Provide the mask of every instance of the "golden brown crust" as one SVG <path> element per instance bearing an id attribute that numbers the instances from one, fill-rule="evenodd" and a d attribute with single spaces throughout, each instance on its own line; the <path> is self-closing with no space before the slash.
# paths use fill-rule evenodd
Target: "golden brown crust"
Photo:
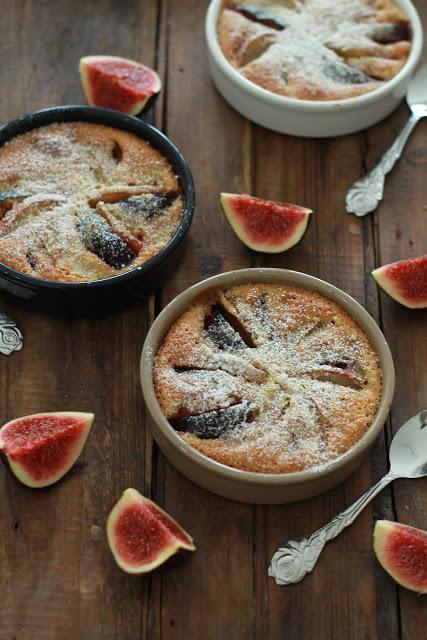
<path id="1" fill-rule="evenodd" d="M 146 142 L 128 132 L 96 124 L 74 122 L 48 125 L 16 137 L 0 149 L 0 261 L 21 272 L 45 279 L 64 281 L 84 281 L 109 277 L 143 263 L 164 247 L 174 235 L 182 216 L 183 206 L 179 185 L 171 167 L 165 158 Z M 104 230 L 103 242 L 108 244 L 112 236 L 126 254 L 124 262 L 114 260 L 114 247 L 101 247 L 89 237 L 96 225 Z M 95 222 L 91 227 L 87 220 L 88 212 Z"/>
<path id="2" fill-rule="evenodd" d="M 396 75 L 407 61 L 411 49 L 409 20 L 392 0 L 307 0 L 300 2 L 277 0 L 251 0 L 247 2 L 224 0 L 218 21 L 218 40 L 226 58 L 244 77 L 265 89 L 277 94 L 304 100 L 334 100 L 350 98 L 375 90 Z"/>
<path id="3" fill-rule="evenodd" d="M 196 299 L 191 307 L 170 328 L 157 354 L 154 376 L 155 389 L 162 411 L 186 442 L 208 457 L 234 468 L 267 473 L 289 472 L 322 464 L 348 450 L 368 429 L 376 413 L 381 395 L 381 373 L 376 353 L 363 331 L 341 307 L 316 292 L 275 284 L 249 284 L 227 290 L 213 289 Z"/>

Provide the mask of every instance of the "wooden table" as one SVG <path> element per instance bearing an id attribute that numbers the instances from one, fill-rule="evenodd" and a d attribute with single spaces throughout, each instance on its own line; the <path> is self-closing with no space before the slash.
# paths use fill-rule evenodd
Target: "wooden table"
<path id="1" fill-rule="evenodd" d="M 345 213 L 344 200 L 348 186 L 380 157 L 408 116 L 403 105 L 388 120 L 362 133 L 331 140 L 307 140 L 279 135 L 253 125 L 233 111 L 216 92 L 208 76 L 203 29 L 206 0 L 97 0 L 3 0 L 0 4 L 0 122 L 41 107 L 84 102 L 77 72 L 79 56 L 91 53 L 112 53 L 140 60 L 157 68 L 165 85 L 154 112 L 147 116 L 181 148 L 193 169 L 197 191 L 197 210 L 183 261 L 164 288 L 132 308 L 102 317 L 77 319 L 51 317 L 3 295 L 0 307 L 17 318 L 25 334 L 24 351 L 0 360 L 0 421 L 40 411 L 69 410 L 95 411 L 97 422 L 81 459 L 65 481 L 46 490 L 30 490 L 17 483 L 4 467 L 0 473 L 1 640 L 204 639 L 422 640 L 427 637 L 427 601 L 397 586 L 376 563 L 372 550 L 372 531 L 375 518 L 395 519 L 427 530 L 427 480 L 399 481 L 383 492 L 349 529 L 326 548 L 314 573 L 297 586 L 280 588 L 266 575 L 270 556 L 280 543 L 318 528 L 367 489 L 387 469 L 387 449 L 394 431 L 409 417 L 427 406 L 427 366 L 426 311 L 409 311 L 379 293 L 370 273 L 374 266 L 425 253 L 427 241 L 426 209 L 427 123 L 420 125 L 408 144 L 403 158 L 388 180 L 384 201 L 375 215 L 359 220 Z M 395 359 L 397 382 L 395 399 L 387 426 L 365 464 L 346 483 L 321 496 L 302 503 L 270 507 L 234 503 L 204 491 L 182 477 L 165 461 L 148 432 L 138 373 L 140 350 L 155 313 L 184 288 L 206 277 L 230 269 L 261 265 L 296 269 L 324 279 L 345 290 L 365 306 L 383 328 Z M 104 530 L 107 514 L 123 490 L 131 485 L 160 503 L 194 535 L 198 551 L 175 568 L 143 578 L 127 576 L 117 568 L 107 547 Z M 252 253 L 237 240 L 219 210 L 219 191 L 241 192 L 308 205 L 316 212 L 303 242 L 285 254 L 270 257 Z M 416 1 L 427 24 L 427 4 Z"/>

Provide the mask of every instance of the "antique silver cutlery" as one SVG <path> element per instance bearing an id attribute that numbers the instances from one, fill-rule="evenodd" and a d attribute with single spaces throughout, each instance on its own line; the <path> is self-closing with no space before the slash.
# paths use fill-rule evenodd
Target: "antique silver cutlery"
<path id="1" fill-rule="evenodd" d="M 391 146 L 378 163 L 367 175 L 357 180 L 347 193 L 346 202 L 347 211 L 361 217 L 375 210 L 383 197 L 385 176 L 390 172 L 399 158 L 409 137 L 417 123 L 423 118 L 427 116 L 427 65 L 423 65 L 418 71 L 410 82 L 406 97 L 407 104 L 411 111 L 411 116 Z"/>
<path id="2" fill-rule="evenodd" d="M 10 355 L 12 352 L 21 350 L 23 346 L 23 336 L 15 320 L 5 313 L 0 311 L 0 354 L 6 355 Z"/>
<path id="3" fill-rule="evenodd" d="M 410 418 L 397 432 L 392 441 L 389 454 L 390 464 L 389 472 L 378 482 L 349 507 L 337 515 L 326 525 L 308 536 L 289 541 L 275 552 L 272 558 L 268 574 L 273 577 L 278 585 L 285 585 L 299 582 L 312 571 L 326 543 L 334 538 L 353 522 L 369 502 L 385 487 L 394 480 L 400 478 L 420 478 L 427 475 L 427 409 Z"/>

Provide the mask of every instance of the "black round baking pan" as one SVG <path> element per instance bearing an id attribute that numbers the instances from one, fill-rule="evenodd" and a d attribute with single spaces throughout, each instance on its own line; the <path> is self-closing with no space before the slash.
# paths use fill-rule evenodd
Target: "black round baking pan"
<path id="1" fill-rule="evenodd" d="M 183 216 L 175 234 L 165 247 L 145 263 L 130 270 L 108 278 L 83 282 L 69 282 L 49 281 L 23 274 L 0 263 L 0 289 L 26 300 L 30 300 L 47 309 L 60 311 L 64 308 L 75 307 L 81 302 L 87 310 L 105 303 L 109 306 L 122 303 L 159 288 L 167 277 L 172 274 L 179 256 L 183 241 L 191 225 L 195 204 L 195 189 L 189 165 L 180 151 L 163 133 L 138 118 L 112 110 L 77 105 L 48 108 L 27 114 L 8 123 L 0 128 L 0 147 L 15 137 L 39 127 L 58 122 L 85 122 L 105 125 L 127 131 L 145 140 L 165 157 L 173 168 L 182 189 L 184 204 Z"/>

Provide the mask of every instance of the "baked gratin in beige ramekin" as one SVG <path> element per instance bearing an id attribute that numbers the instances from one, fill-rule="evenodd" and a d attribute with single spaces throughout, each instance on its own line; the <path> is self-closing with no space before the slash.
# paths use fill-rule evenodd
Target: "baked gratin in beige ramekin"
<path id="1" fill-rule="evenodd" d="M 381 429 L 390 406 L 394 388 L 394 369 L 389 349 L 381 332 L 369 314 L 354 300 L 331 285 L 308 275 L 277 269 L 247 269 L 216 276 L 186 290 L 167 306 L 154 323 L 146 339 L 141 360 L 141 378 L 146 405 L 151 417 L 154 437 L 169 459 L 179 470 L 201 486 L 232 499 L 262 503 L 290 502 L 317 494 L 339 483 L 358 466 Z"/>

